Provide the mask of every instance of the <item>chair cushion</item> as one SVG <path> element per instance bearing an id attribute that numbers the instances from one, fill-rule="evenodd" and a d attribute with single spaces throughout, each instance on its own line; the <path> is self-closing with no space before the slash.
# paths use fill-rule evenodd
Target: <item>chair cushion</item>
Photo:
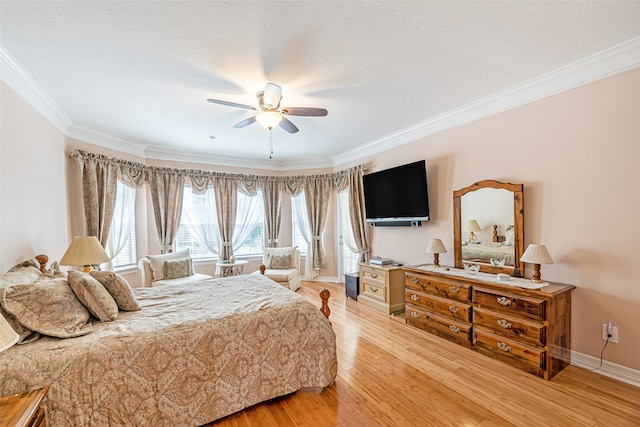
<path id="1" fill-rule="evenodd" d="M 161 280 L 165 279 L 164 274 L 164 261 L 169 260 L 185 259 L 190 258 L 189 250 L 187 249 L 176 252 L 159 255 L 147 255 L 148 260 L 149 258 L 151 268 L 153 273 L 153 281 Z"/>
<path id="2" fill-rule="evenodd" d="M 266 269 L 264 275 L 277 282 L 284 282 L 289 281 L 293 279 L 298 276 L 298 269 Z"/>

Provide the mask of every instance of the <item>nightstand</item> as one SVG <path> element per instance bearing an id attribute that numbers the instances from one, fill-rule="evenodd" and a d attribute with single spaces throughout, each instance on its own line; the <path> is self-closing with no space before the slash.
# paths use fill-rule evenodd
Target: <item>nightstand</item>
<path id="1" fill-rule="evenodd" d="M 49 388 L 45 388 L 34 390 L 24 393 L 0 397 L 0 426 L 13 427 L 45 427 L 47 423 L 44 410 L 40 405 Z"/>

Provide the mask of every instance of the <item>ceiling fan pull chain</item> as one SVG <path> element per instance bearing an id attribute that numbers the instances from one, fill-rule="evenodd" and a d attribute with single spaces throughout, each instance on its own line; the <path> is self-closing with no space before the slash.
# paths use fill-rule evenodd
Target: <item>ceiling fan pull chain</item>
<path id="1" fill-rule="evenodd" d="M 273 151 L 273 131 L 271 130 L 269 130 L 269 140 L 270 152 L 269 159 L 272 159 Z"/>

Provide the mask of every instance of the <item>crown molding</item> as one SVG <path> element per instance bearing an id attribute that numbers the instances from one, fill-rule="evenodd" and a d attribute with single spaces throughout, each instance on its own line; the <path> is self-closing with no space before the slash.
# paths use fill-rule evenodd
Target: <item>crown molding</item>
<path id="1" fill-rule="evenodd" d="M 300 169 L 332 167 L 332 164 L 330 160 L 302 159 L 290 161 L 283 161 L 265 158 L 262 159 L 258 158 L 238 156 L 228 156 L 202 152 L 198 152 L 155 146 L 146 146 L 144 153 L 145 159 L 153 159 L 208 164 L 224 166 L 261 169 L 275 171 L 283 171 Z"/>
<path id="2" fill-rule="evenodd" d="M 574 351 L 571 351 L 571 364 L 581 368 L 594 371 L 596 368 L 598 373 L 604 376 L 618 380 L 635 386 L 640 388 L 640 371 L 617 364 L 603 360 L 601 368 L 597 368 L 600 364 L 600 359 L 598 358 Z"/>
<path id="3" fill-rule="evenodd" d="M 30 105 L 63 133 L 66 135 L 70 126 L 72 125 L 72 121 L 60 107 L 6 49 L 0 42 L 0 79 L 4 82 Z"/>
<path id="4" fill-rule="evenodd" d="M 640 36 L 624 42 L 524 82 L 433 117 L 340 154 L 332 157 L 334 166 L 361 159 L 468 123 L 584 85 L 636 68 L 640 66 Z"/>
<path id="5" fill-rule="evenodd" d="M 145 148 L 144 144 L 132 142 L 101 133 L 96 131 L 78 126 L 73 125 L 69 127 L 67 135 L 70 138 L 89 143 L 105 148 L 145 158 Z"/>

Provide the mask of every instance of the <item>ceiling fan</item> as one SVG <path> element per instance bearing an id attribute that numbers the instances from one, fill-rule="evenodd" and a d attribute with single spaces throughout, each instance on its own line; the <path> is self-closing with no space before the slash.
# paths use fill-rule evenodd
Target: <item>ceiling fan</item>
<path id="1" fill-rule="evenodd" d="M 322 108 L 302 107 L 288 107 L 280 108 L 280 104 L 282 97 L 282 88 L 278 85 L 271 83 L 267 83 L 264 91 L 258 92 L 256 95 L 258 102 L 258 107 L 221 100 L 213 99 L 206 100 L 212 103 L 233 107 L 253 110 L 259 112 L 254 116 L 235 124 L 234 128 L 241 128 L 249 125 L 257 121 L 265 127 L 270 130 L 278 126 L 290 133 L 295 133 L 299 131 L 298 127 L 283 115 L 299 116 L 318 117 L 327 116 L 328 111 Z"/>

